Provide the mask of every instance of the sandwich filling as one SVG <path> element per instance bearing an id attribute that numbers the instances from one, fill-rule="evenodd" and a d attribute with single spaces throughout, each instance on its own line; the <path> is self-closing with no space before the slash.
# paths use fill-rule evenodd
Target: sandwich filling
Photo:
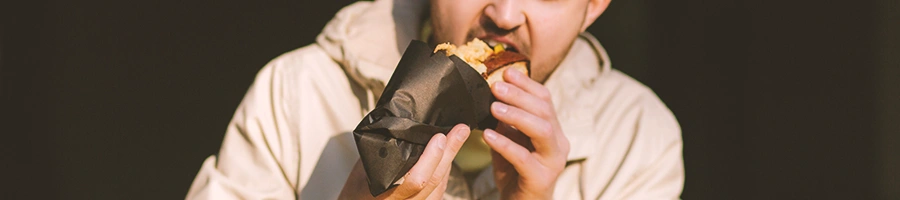
<path id="1" fill-rule="evenodd" d="M 462 46 L 458 46 L 448 43 L 438 44 L 433 53 L 443 50 L 447 56 L 455 55 L 466 62 L 483 76 L 491 86 L 495 82 L 502 81 L 502 72 L 511 67 L 529 76 L 529 61 L 527 57 L 521 54 L 512 51 L 508 51 L 501 45 L 490 46 L 482 40 L 476 38 Z"/>

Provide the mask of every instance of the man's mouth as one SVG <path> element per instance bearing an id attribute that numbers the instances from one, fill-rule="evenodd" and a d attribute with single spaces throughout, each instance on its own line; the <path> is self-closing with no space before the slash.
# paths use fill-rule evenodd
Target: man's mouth
<path id="1" fill-rule="evenodd" d="M 504 50 L 518 53 L 518 49 L 513 45 L 512 44 L 499 41 L 495 40 L 491 38 L 484 38 L 483 41 L 493 48 L 499 45 L 503 47 Z"/>

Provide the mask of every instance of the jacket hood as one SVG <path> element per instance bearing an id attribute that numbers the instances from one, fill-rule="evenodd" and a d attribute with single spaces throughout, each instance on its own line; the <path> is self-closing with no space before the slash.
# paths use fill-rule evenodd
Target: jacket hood
<path id="1" fill-rule="evenodd" d="M 423 15 L 427 8 L 429 2 L 421 0 L 395 1 L 389 0 L 382 0 L 373 2 L 358 2 L 346 7 L 339 11 L 318 36 L 316 42 L 332 59 L 339 63 L 349 77 L 365 88 L 371 90 L 376 97 L 381 94 L 403 52 L 410 41 L 416 39 L 424 21 Z"/>

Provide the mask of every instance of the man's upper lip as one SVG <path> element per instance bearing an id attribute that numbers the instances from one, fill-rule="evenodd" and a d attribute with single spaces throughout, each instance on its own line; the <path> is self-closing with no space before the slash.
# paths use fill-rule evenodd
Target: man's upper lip
<path id="1" fill-rule="evenodd" d="M 521 49 L 514 43 L 509 39 L 505 37 L 496 35 L 489 34 L 478 38 L 482 40 L 493 40 L 497 42 L 506 44 L 507 46 L 511 47 L 517 51 L 521 51 Z"/>

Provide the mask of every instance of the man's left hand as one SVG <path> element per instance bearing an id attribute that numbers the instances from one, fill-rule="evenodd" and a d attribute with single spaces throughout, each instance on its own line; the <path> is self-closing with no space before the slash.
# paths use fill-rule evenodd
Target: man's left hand
<path id="1" fill-rule="evenodd" d="M 488 129 L 484 131 L 484 140 L 492 149 L 493 165 L 495 182 L 501 195 L 502 199 L 551 199 L 556 181 L 565 167 L 567 156 L 569 152 L 569 142 L 563 133 L 557 118 L 548 89 L 517 70 L 505 70 L 504 77 L 505 82 L 496 82 L 492 87 L 492 91 L 499 101 L 492 104 L 491 109 L 493 115 L 501 122 L 496 131 Z"/>

